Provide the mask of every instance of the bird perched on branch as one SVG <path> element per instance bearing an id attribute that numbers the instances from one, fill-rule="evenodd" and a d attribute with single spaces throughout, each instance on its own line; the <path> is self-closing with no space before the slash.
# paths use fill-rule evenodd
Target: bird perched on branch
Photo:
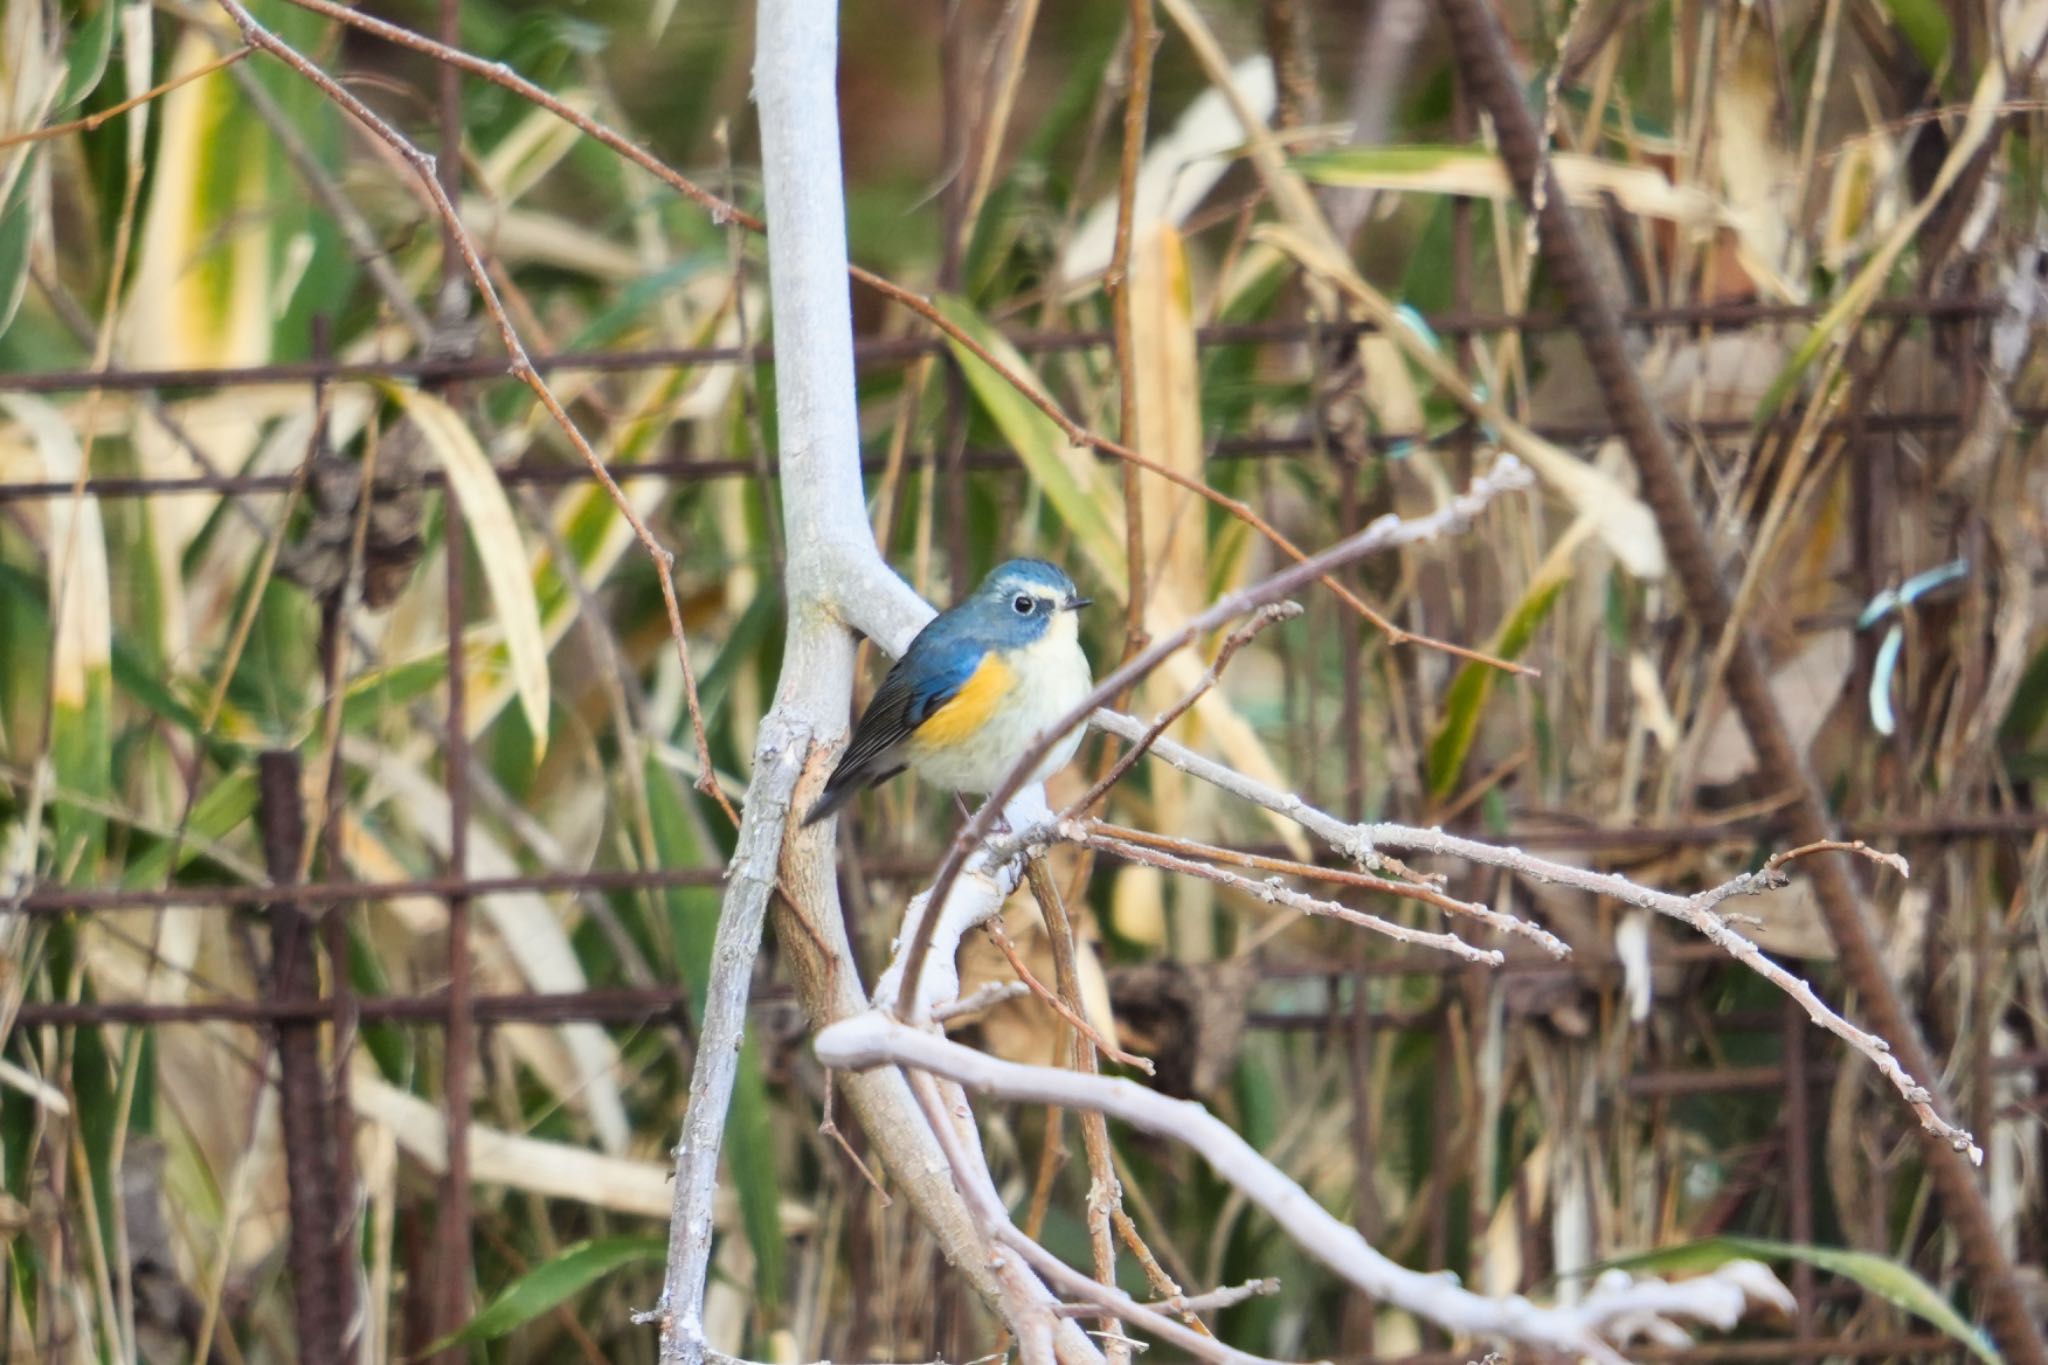
<path id="1" fill-rule="evenodd" d="M 924 780 L 949 791 L 985 794 L 995 790 L 1042 731 L 1078 705 L 1093 687 L 1090 666 L 1079 644 L 1075 612 L 1091 604 L 1059 567 L 1037 559 L 1018 559 L 996 566 L 969 596 L 928 623 L 894 666 L 856 724 L 850 743 L 804 822 L 808 826 L 837 812 L 861 789 L 875 786 L 909 767 Z M 1040 781 L 1066 764 L 1077 749 L 1082 731 L 1078 726 L 1049 751 L 1030 777 Z"/>

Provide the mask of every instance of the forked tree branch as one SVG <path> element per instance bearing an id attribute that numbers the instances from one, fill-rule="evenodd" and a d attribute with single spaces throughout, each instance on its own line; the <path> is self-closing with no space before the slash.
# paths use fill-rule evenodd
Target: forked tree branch
<path id="1" fill-rule="evenodd" d="M 985 1094 L 1010 1100 L 1098 1111 L 1148 1133 L 1184 1144 L 1286 1230 L 1299 1247 L 1374 1299 L 1462 1335 L 1509 1340 L 1588 1356 L 1615 1365 L 1624 1359 L 1601 1335 L 1613 1323 L 1644 1314 L 1689 1317 L 1726 1327 L 1752 1298 L 1791 1311 L 1792 1298 L 1766 1269 L 1752 1263 L 1737 1278 L 1709 1277 L 1673 1284 L 1655 1280 L 1603 1283 L 1574 1305 L 1540 1306 L 1521 1296 L 1490 1297 L 1462 1288 L 1451 1277 L 1414 1271 L 1385 1257 L 1198 1102 L 1168 1098 L 1132 1082 L 1000 1060 L 891 1018 L 878 1010 L 822 1030 L 815 1052 L 825 1065 L 846 1070 L 905 1065 Z M 1060 1286 L 1072 1293 L 1091 1295 L 1094 1282 L 1076 1272 Z M 1204 1359 L 1240 1365 L 1252 1358 L 1229 1352 L 1202 1351 Z M 1115 1311 L 1135 1319 L 1144 1315 L 1143 1307 L 1119 1295 Z M 995 1236 L 1017 1248 L 1004 1217 Z M 1001 1211 L 982 1204 L 976 1212 L 992 1222 Z M 1194 1342 L 1175 1339 L 1193 1353 Z"/>

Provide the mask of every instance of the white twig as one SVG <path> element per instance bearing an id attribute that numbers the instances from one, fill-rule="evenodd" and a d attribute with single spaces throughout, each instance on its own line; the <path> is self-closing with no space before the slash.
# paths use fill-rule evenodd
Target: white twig
<path id="1" fill-rule="evenodd" d="M 1643 1314 L 1694 1317 L 1720 1323 L 1749 1296 L 1778 1300 L 1751 1267 L 1735 1280 L 1711 1277 L 1679 1284 L 1609 1278 L 1575 1306 L 1540 1306 L 1518 1295 L 1492 1299 L 1461 1288 L 1450 1276 L 1419 1273 L 1388 1259 L 1198 1103 L 1170 1099 L 1129 1081 L 1002 1061 L 872 1011 L 827 1027 L 816 1038 L 816 1054 L 826 1066 L 855 1070 L 883 1065 L 912 1066 L 980 1092 L 1018 1101 L 1100 1111 L 1146 1132 L 1180 1142 L 1200 1154 L 1214 1171 L 1273 1217 L 1302 1248 L 1374 1298 L 1464 1335 L 1513 1340 L 1615 1363 L 1623 1359 L 1599 1336 L 1604 1327 Z M 1078 1281 L 1059 1280 L 1066 1291 L 1084 1298 L 1103 1288 L 1075 1272 Z M 1150 1309 L 1125 1301 L 1116 1311 L 1135 1320 Z"/>
<path id="2" fill-rule="evenodd" d="M 1218 1311 L 1257 1297 L 1274 1295 L 1280 1291 L 1280 1280 L 1273 1278 L 1263 1278 L 1198 1294 L 1178 1294 L 1167 1299 L 1141 1304 L 1144 1308 L 1176 1316 L 1202 1312 Z M 1064 1316 L 1089 1316 L 1099 1311 L 1094 1304 L 1067 1304 L 1058 1309 Z"/>
<path id="3" fill-rule="evenodd" d="M 1508 870 L 1534 881 L 1567 886 L 1659 913 L 1685 923 L 1786 993 L 1819 1025 L 1865 1056 L 1903 1096 L 1923 1126 L 1981 1165 L 1982 1155 L 1970 1133 L 1944 1120 L 1933 1108 L 1931 1095 L 1902 1068 L 1884 1040 L 1855 1026 L 1825 1004 L 1807 983 L 1765 955 L 1712 908 L 1727 898 L 1785 884 L 1779 863 L 1689 897 L 1655 890 L 1620 877 L 1535 857 L 1517 848 L 1497 846 L 1451 834 L 1383 822 L 1354 825 L 1162 737 L 1153 742 L 1152 754 L 1186 773 L 1263 808 L 1286 816 L 1369 869 L 1378 863 L 1376 849 L 1385 848 L 1443 856 Z M 1135 741 L 1147 728 L 1133 717 L 1098 708 L 1090 722 L 1098 728 Z"/>
<path id="4" fill-rule="evenodd" d="M 989 981 L 967 994 L 947 1004 L 936 1006 L 929 1012 L 933 1023 L 944 1023 L 956 1018 L 973 1015 L 1007 1002 L 1030 994 L 1030 987 L 1022 981 Z"/>
<path id="5" fill-rule="evenodd" d="M 1062 837 L 1118 856 L 1227 886 L 1269 904 L 1281 905 L 1308 915 L 1337 919 L 1360 926 L 1397 941 L 1444 951 L 1469 961 L 1489 966 L 1500 966 L 1505 960 L 1501 952 L 1478 948 L 1455 935 L 1413 928 L 1346 905 L 1313 897 L 1287 886 L 1278 875 L 1261 881 L 1208 864 L 1088 831 L 1070 821 L 1059 829 Z"/>
<path id="6" fill-rule="evenodd" d="M 1025 865 L 1021 856 L 994 857 L 986 849 L 972 858 L 948 893 L 946 905 L 932 931 L 931 944 L 937 960 L 921 975 L 919 997 L 905 1016 L 920 1021 L 932 1019 L 936 1009 L 959 994 L 957 959 L 958 946 L 967 933 L 994 917 L 1021 882 Z M 905 966 L 904 946 L 912 941 L 929 906 L 929 893 L 921 893 L 910 902 L 895 946 L 895 956 L 878 981 L 872 998 L 879 1007 L 895 1011 Z M 1019 793 L 1009 804 L 1005 814 L 1015 828 L 1041 827 L 1052 818 L 1041 786 L 1034 785 Z"/>
<path id="7" fill-rule="evenodd" d="M 1155 1307 L 1138 1302 L 1120 1290 L 1097 1281 L 1067 1265 L 1007 1222 L 996 1232 L 999 1241 L 1017 1251 L 1048 1281 L 1081 1299 L 1087 1300 L 1096 1311 L 1107 1309 L 1149 1331 L 1193 1357 L 1220 1365 L 1278 1365 L 1272 1360 L 1238 1350 L 1209 1335 L 1191 1329 Z"/>

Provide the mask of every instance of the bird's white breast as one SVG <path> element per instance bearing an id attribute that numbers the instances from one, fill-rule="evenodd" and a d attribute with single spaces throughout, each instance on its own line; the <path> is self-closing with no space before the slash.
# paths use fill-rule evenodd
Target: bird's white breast
<path id="1" fill-rule="evenodd" d="M 1090 665 L 1078 642 L 1077 624 L 1071 611 L 1054 616 L 1045 634 L 1035 643 L 1004 652 L 1002 658 L 1016 676 L 1013 684 L 988 721 L 971 737 L 938 750 L 911 753 L 912 763 L 922 779 L 953 790 L 984 794 L 997 787 L 1034 739 L 1049 726 L 1061 719 L 1086 697 L 1092 686 Z M 1077 726 L 1052 749 L 1032 774 L 1032 781 L 1042 780 L 1066 765 L 1077 749 L 1085 727 Z"/>

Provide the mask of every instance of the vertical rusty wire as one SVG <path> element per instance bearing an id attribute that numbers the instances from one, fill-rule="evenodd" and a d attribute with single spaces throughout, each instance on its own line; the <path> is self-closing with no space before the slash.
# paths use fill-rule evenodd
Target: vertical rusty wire
<path id="1" fill-rule="evenodd" d="M 343 1337 L 340 1344 L 344 1360 L 356 1360 L 366 1322 L 361 1295 L 357 1184 L 354 1156 L 355 1127 L 349 1072 L 358 1026 L 358 1008 L 350 974 L 348 940 L 349 902 L 321 906 L 317 921 L 331 976 L 332 1024 L 330 1054 L 323 1092 L 335 1190 L 333 1205 L 336 1216 L 329 1253 L 337 1267 Z M 319 643 L 324 707 L 339 705 L 347 646 L 347 609 L 352 585 L 346 582 L 323 598 Z M 342 824 L 346 787 L 338 734 L 327 760 L 319 842 L 323 878 L 343 876 Z M 313 396 L 318 425 L 313 442 L 316 459 L 332 456 L 323 379 L 315 379 Z M 324 362 L 332 357 L 330 321 L 321 314 L 312 320 L 313 357 Z M 371 500 L 374 491 L 366 481 L 359 488 L 358 497 Z"/>
<path id="2" fill-rule="evenodd" d="M 475 1058 L 475 1023 L 472 1006 L 469 895 L 459 894 L 447 898 L 447 1022 L 443 1069 L 446 1158 L 436 1261 L 435 1321 L 441 1334 L 455 1330 L 468 1317 L 471 1252 L 469 1093 Z M 448 694 L 444 756 L 449 818 L 448 875 L 467 879 L 470 802 L 464 641 L 466 529 L 459 499 L 451 486 L 444 495 Z M 462 123 L 459 71 L 443 63 L 438 70 L 439 139 L 437 173 L 450 201 L 460 203 Z M 437 319 L 447 344 L 466 313 L 467 286 L 463 263 L 453 241 L 446 240 L 442 260 L 442 293 Z M 446 44 L 460 46 L 460 0 L 438 0 L 440 39 Z M 440 1355 L 446 1365 L 458 1365 L 464 1353 L 456 1347 Z"/>
<path id="3" fill-rule="evenodd" d="M 470 1272 L 469 1091 L 475 1048 L 470 961 L 470 896 L 458 893 L 448 897 L 447 955 L 448 959 L 447 1024 L 444 1054 L 446 1160 L 436 1273 L 440 1285 L 438 1330 L 445 1333 L 458 1327 L 467 1315 Z M 444 495 L 448 628 L 448 685 L 447 730 L 444 753 L 450 826 L 448 875 L 459 879 L 468 877 L 469 763 L 466 708 L 466 670 L 463 648 L 465 605 L 465 527 L 459 502 L 452 488 Z M 463 1358 L 460 1350 L 442 1356 L 451 1365 Z"/>
<path id="4" fill-rule="evenodd" d="M 1784 1067 L 1785 1125 L 1786 1131 L 1789 1232 L 1792 1241 L 1811 1245 L 1814 1239 L 1813 1185 L 1814 1177 L 1806 1035 L 1811 1023 L 1797 1004 L 1788 998 L 1783 1004 L 1781 1029 Z M 1813 1266 L 1804 1260 L 1792 1264 L 1793 1291 L 1796 1301 L 1795 1332 L 1802 1340 L 1813 1335 L 1816 1284 Z"/>
<path id="5" fill-rule="evenodd" d="M 342 1345 L 347 1319 L 332 1233 L 339 1209 L 332 1159 L 333 1132 L 328 1119 L 318 1017 L 280 1021 L 276 1027 L 280 1098 L 280 1121 L 286 1169 L 289 1228 L 287 1252 L 299 1359 L 309 1365 L 343 1365 Z M 267 872 L 273 881 L 286 885 L 297 882 L 300 853 L 305 843 L 299 754 L 290 750 L 268 750 L 258 756 L 259 816 Z M 311 924 L 302 907 L 287 899 L 266 907 L 272 940 L 271 991 L 279 1003 L 317 1002 L 320 987 Z"/>

